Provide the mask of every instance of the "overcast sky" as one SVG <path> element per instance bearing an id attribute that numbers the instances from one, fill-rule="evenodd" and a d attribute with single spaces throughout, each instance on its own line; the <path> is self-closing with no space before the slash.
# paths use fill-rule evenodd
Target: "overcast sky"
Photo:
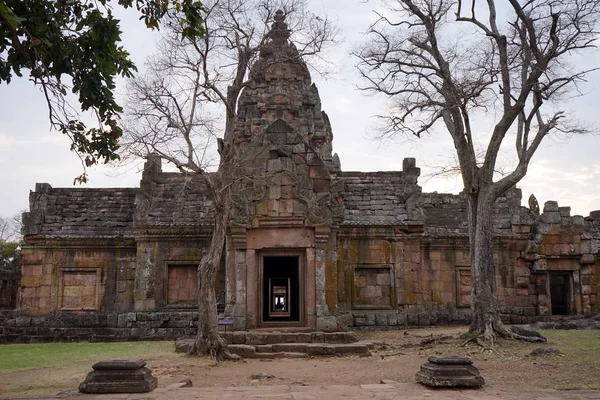
<path id="1" fill-rule="evenodd" d="M 430 177 L 436 166 L 447 162 L 455 152 L 450 137 L 442 132 L 419 140 L 400 137 L 384 143 L 369 138 L 375 121 L 371 116 L 385 111 L 385 100 L 374 96 L 367 96 L 355 89 L 359 81 L 354 66 L 357 61 L 349 56 L 351 49 L 362 40 L 362 34 L 376 17 L 370 10 L 379 3 L 375 0 L 366 3 L 360 0 L 311 0 L 311 10 L 320 15 L 325 13 L 338 21 L 344 41 L 323 55 L 336 66 L 336 75 L 325 80 L 321 77 L 313 76 L 320 92 L 323 109 L 329 114 L 334 134 L 334 151 L 339 154 L 344 171 L 356 171 L 401 170 L 404 157 L 414 157 L 423 171 L 419 182 L 425 191 L 458 192 L 463 187 L 459 178 L 442 179 Z M 57 131 L 50 131 L 46 106 L 41 92 L 25 79 L 16 79 L 9 85 L 0 85 L 0 216 L 9 216 L 27 208 L 29 191 L 33 190 L 36 182 L 48 182 L 54 187 L 71 187 L 74 177 L 82 173 L 78 157 L 69 151 L 70 142 Z M 569 138 L 548 138 L 536 155 L 526 177 L 519 185 L 523 190 L 523 206 L 531 193 L 535 194 L 541 206 L 547 200 L 557 200 L 561 206 L 572 206 L 572 214 L 588 215 L 590 211 L 600 209 L 600 136 L 596 130 L 594 134 Z M 576 118 L 596 127 L 600 127 L 600 72 L 588 76 L 588 83 L 581 88 L 585 97 L 569 100 L 564 106 L 568 118 Z M 146 29 L 133 13 L 124 16 L 122 24 L 124 45 L 130 51 L 135 62 L 141 69 L 144 60 L 153 50 L 157 35 Z M 86 187 L 138 187 L 141 176 L 139 164 L 123 168 L 95 167 L 89 170 L 90 182 Z M 600 50 L 586 56 L 585 64 L 600 66 Z M 491 121 L 481 120 L 478 126 L 490 128 Z M 122 94 L 126 88 L 121 80 L 118 90 Z"/>

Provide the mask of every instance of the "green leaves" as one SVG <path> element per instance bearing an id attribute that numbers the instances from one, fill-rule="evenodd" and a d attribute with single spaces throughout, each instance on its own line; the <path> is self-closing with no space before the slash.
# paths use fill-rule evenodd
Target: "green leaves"
<path id="1" fill-rule="evenodd" d="M 72 139 L 71 149 L 79 154 L 84 167 L 84 173 L 75 180 L 82 183 L 86 180 L 85 169 L 99 162 L 105 163 L 118 158 L 118 141 L 123 131 L 118 125 L 118 116 L 123 110 L 114 97 L 115 81 L 116 76 L 131 77 L 137 70 L 128 53 L 121 45 L 121 32 L 118 20 L 114 18 L 109 7 L 111 0 L 4 0 L 0 1 L 0 82 L 10 83 L 13 74 L 22 77 L 22 70 L 28 70 L 31 80 L 42 88 L 47 101 L 51 125 Z M 204 33 L 203 9 L 200 1 L 186 0 L 134 0 L 112 0 L 125 8 L 136 7 L 147 27 L 154 29 L 159 27 L 160 19 L 169 11 L 181 13 L 184 36 L 190 38 L 200 36 Z M 76 95 L 82 111 L 92 111 L 98 120 L 99 128 L 88 128 L 74 116 L 67 98 L 67 86 L 62 81 L 64 75 L 68 75 L 72 93 Z"/>
<path id="2" fill-rule="evenodd" d="M 26 19 L 17 17 L 11 9 L 7 7 L 4 3 L 0 3 L 0 16 L 2 19 L 4 21 L 14 30 L 18 28 L 18 26 Z"/>
<path id="3" fill-rule="evenodd" d="M 20 242 L 7 241 L 0 238 L 0 269 L 4 268 L 19 254 L 20 246 Z"/>

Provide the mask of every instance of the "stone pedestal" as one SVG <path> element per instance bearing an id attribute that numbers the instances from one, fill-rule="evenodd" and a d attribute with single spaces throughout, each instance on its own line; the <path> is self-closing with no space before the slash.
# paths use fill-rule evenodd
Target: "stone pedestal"
<path id="1" fill-rule="evenodd" d="M 456 356 L 430 356 L 427 363 L 422 365 L 420 370 L 415 377 L 417 382 L 432 387 L 465 387 L 480 388 L 484 383 L 483 377 L 481 377 L 478 369 L 472 365 L 472 361 L 469 358 Z"/>
<path id="2" fill-rule="evenodd" d="M 128 360 L 108 360 L 96 363 L 91 367 L 95 370 L 88 374 L 84 382 L 79 385 L 79 391 L 85 393 L 142 393 L 149 392 L 157 387 L 157 379 L 152 374 L 150 369 L 145 367 L 146 362 L 141 360 L 132 361 Z"/>

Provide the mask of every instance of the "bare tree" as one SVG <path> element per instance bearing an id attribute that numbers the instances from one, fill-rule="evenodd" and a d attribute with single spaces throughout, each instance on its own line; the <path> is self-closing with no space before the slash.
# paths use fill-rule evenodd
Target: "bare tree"
<path id="1" fill-rule="evenodd" d="M 238 178 L 240 155 L 232 139 L 238 99 L 261 49 L 275 39 L 268 34 L 276 30 L 284 30 L 286 41 L 290 31 L 300 56 L 318 55 L 324 45 L 333 41 L 337 33 L 333 24 L 326 18 L 317 18 L 306 10 L 306 0 L 204 0 L 206 28 L 204 38 L 181 41 L 180 24 L 173 18 L 156 55 L 147 62 L 148 72 L 143 76 L 130 81 L 129 90 L 130 95 L 123 142 L 130 154 L 142 157 L 155 152 L 184 172 L 200 175 L 211 194 L 215 209 L 215 224 L 210 245 L 198 268 L 199 326 L 195 349 L 197 354 L 210 354 L 220 359 L 230 356 L 217 330 L 217 312 L 214 287 L 216 270 L 220 262 L 230 217 L 232 183 Z M 218 143 L 218 162 L 215 172 L 210 172 L 211 163 L 217 159 L 209 149 L 216 139 Z M 270 32 L 269 24 L 275 19 Z"/>
<path id="2" fill-rule="evenodd" d="M 20 233 L 21 225 L 21 213 L 16 214 L 9 218 L 0 217 L 0 270 L 10 265 L 13 261 L 20 253 L 21 241 L 22 237 Z"/>
<path id="3" fill-rule="evenodd" d="M 386 117 L 387 134 L 403 133 L 419 137 L 441 125 L 452 137 L 468 202 L 470 249 L 472 281 L 472 316 L 471 331 L 483 332 L 485 340 L 493 341 L 496 336 L 516 336 L 503 325 L 498 314 L 493 256 L 493 235 L 492 212 L 495 200 L 525 176 L 530 162 L 543 139 L 553 131 L 561 130 L 573 133 L 579 130 L 564 123 L 564 112 L 554 107 L 562 95 L 575 88 L 589 70 L 575 68 L 568 63 L 572 54 L 593 48 L 597 35 L 600 0 L 511 0 L 499 2 L 489 0 L 479 3 L 474 0 L 388 0 L 386 4 L 390 13 L 382 14 L 368 31 L 370 42 L 358 51 L 359 69 L 366 81 L 364 89 L 385 94 L 395 102 L 391 114 Z M 514 143 L 516 166 L 501 177 L 494 173 L 501 147 L 513 139 Z M 490 135 L 477 135 L 476 120 L 482 118 L 496 118 Z M 488 143 L 479 158 L 475 142 Z"/>
<path id="4" fill-rule="evenodd" d="M 21 239 L 21 232 L 20 234 L 22 224 L 21 219 L 21 214 L 26 210 L 22 210 L 21 212 L 15 214 L 9 218 L 5 218 L 0 216 L 0 241 L 9 242 L 19 242 Z"/>

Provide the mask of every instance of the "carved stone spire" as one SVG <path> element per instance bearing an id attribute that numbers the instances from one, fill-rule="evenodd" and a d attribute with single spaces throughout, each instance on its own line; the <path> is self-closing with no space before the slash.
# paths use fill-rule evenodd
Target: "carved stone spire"
<path id="1" fill-rule="evenodd" d="M 290 31 L 286 22 L 285 21 L 285 16 L 283 10 L 277 10 L 274 17 L 274 21 L 271 27 L 270 31 L 266 36 L 271 39 L 274 46 L 281 46 L 286 45 L 288 41 L 290 36 Z"/>
<path id="2" fill-rule="evenodd" d="M 277 129 L 291 138 L 290 134 L 295 133 L 305 142 L 311 145 L 327 165 L 333 169 L 331 146 L 332 136 L 330 124 L 326 114 L 321 109 L 321 102 L 317 88 L 312 82 L 308 68 L 295 46 L 290 40 L 290 34 L 283 10 L 277 10 L 271 28 L 263 40 L 258 59 L 251 67 L 248 81 L 240 96 L 238 103 L 238 117 L 235 130 L 236 141 L 240 143 L 253 140 L 264 134 L 274 134 Z M 285 144 L 285 140 L 279 140 L 279 144 Z"/>
<path id="3" fill-rule="evenodd" d="M 231 225 L 238 227 L 255 227 L 267 224 L 282 226 L 314 226 L 325 227 L 338 226 L 343 216 L 343 180 L 337 176 L 340 162 L 334 163 L 331 149 L 332 135 L 329 119 L 322 110 L 318 90 L 312 82 L 307 66 L 291 40 L 283 11 L 276 11 L 270 31 L 265 35 L 258 59 L 251 67 L 249 78 L 240 95 L 234 131 L 234 140 L 239 150 L 239 176 L 252 176 L 252 180 L 241 180 L 235 184 L 232 198 Z"/>

